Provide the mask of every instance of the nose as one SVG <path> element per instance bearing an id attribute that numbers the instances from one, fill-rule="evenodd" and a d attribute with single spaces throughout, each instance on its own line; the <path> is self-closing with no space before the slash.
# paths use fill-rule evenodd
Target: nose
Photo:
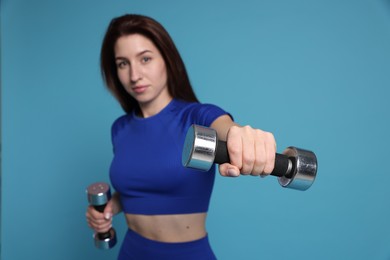
<path id="1" fill-rule="evenodd" d="M 130 74 L 130 79 L 132 83 L 134 83 L 140 80 L 141 78 L 141 71 L 139 67 L 135 65 L 133 65 L 132 67 L 131 65 Z"/>

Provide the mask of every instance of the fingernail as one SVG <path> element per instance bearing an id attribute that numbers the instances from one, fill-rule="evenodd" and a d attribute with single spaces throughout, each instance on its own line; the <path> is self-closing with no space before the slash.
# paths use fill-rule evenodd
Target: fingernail
<path id="1" fill-rule="evenodd" d="M 227 172 L 229 176 L 234 177 L 236 177 L 240 174 L 235 171 L 237 170 L 232 169 L 228 169 Z"/>
<path id="2" fill-rule="evenodd" d="M 105 215 L 105 219 L 109 220 L 111 218 L 111 214 L 110 213 L 106 213 Z"/>

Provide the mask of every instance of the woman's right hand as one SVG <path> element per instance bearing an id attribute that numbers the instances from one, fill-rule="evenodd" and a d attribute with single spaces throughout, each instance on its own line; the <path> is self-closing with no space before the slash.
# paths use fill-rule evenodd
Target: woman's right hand
<path id="1" fill-rule="evenodd" d="M 112 200 L 110 200 L 107 204 L 104 210 L 104 212 L 100 212 L 96 210 L 93 206 L 89 205 L 86 212 L 86 217 L 89 227 L 99 233 L 104 233 L 109 231 L 112 226 L 112 219 L 113 213 L 112 204 Z"/>

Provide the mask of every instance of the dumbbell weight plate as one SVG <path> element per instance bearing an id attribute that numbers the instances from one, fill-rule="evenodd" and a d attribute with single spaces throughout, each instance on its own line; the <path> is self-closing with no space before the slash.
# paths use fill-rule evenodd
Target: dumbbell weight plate
<path id="1" fill-rule="evenodd" d="M 116 237 L 116 233 L 114 229 L 112 228 L 108 231 L 109 235 L 104 239 L 102 239 L 98 236 L 101 234 L 95 232 L 94 236 L 95 245 L 97 248 L 105 250 L 105 249 L 109 249 L 113 248 L 116 244 L 117 240 Z"/>
<path id="2" fill-rule="evenodd" d="M 87 191 L 88 201 L 90 205 L 97 206 L 105 205 L 111 198 L 111 194 L 109 185 L 106 183 L 102 182 L 98 182 L 88 186 Z"/>
<path id="3" fill-rule="evenodd" d="M 283 154 L 289 157 L 293 165 L 294 172 L 292 178 L 278 177 L 278 180 L 281 186 L 303 191 L 308 189 L 313 183 L 315 179 L 317 171 L 317 160 L 316 156 L 313 152 L 299 148 L 293 147 L 289 147 L 283 151 Z"/>
<path id="4" fill-rule="evenodd" d="M 194 125 L 189 128 L 187 132 L 182 155 L 182 163 L 184 166 L 205 171 L 208 171 L 214 163 L 216 153 L 217 141 L 217 137 L 216 133 L 214 129 L 205 127 L 197 126 Z"/>

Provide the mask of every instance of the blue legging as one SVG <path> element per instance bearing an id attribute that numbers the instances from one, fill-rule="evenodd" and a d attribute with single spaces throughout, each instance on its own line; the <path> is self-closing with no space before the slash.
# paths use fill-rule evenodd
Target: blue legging
<path id="1" fill-rule="evenodd" d="M 170 243 L 154 241 L 141 236 L 132 230 L 128 229 L 123 242 L 119 253 L 118 260 L 169 260 L 217 260 L 210 246 L 209 241 L 207 236 L 198 240 L 188 242 Z"/>

